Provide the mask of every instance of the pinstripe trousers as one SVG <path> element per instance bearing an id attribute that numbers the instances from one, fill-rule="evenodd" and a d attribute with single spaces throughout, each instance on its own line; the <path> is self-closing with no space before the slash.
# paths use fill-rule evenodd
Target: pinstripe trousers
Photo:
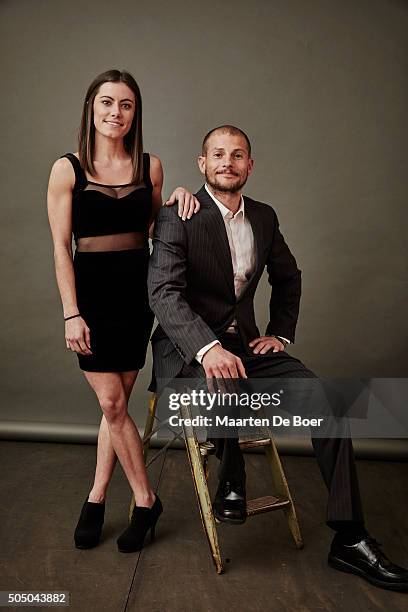
<path id="1" fill-rule="evenodd" d="M 326 515 L 326 524 L 334 530 L 344 529 L 354 525 L 361 527 L 364 523 L 364 519 L 351 437 L 347 431 L 342 431 L 342 437 L 313 437 L 313 428 L 311 439 L 315 455 L 324 481 L 328 491 L 328 499 Z M 248 378 L 316 378 L 315 374 L 304 366 L 302 362 L 283 351 L 269 355 L 247 355 L 238 333 L 225 333 L 219 338 L 223 347 L 241 358 L 245 368 Z M 223 438 L 211 438 L 216 447 L 216 455 L 220 462 L 218 473 L 220 480 L 243 481 L 245 477 L 245 462 L 236 437 Z M 198 365 L 185 365 L 178 377 L 184 378 L 205 378 L 204 368 Z"/>

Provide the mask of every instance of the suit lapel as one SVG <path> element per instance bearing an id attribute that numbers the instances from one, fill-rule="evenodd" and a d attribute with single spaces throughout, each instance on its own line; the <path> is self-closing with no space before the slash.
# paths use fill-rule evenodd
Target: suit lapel
<path id="1" fill-rule="evenodd" d="M 215 256 L 220 268 L 224 274 L 229 288 L 235 295 L 233 268 L 230 249 L 224 221 L 221 213 L 216 205 L 203 186 L 196 195 L 201 205 L 201 210 L 198 214 L 205 225 L 213 243 Z"/>

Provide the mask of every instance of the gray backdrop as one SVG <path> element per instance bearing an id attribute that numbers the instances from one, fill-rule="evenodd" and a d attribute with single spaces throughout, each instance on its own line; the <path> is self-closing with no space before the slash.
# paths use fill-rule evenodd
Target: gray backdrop
<path id="1" fill-rule="evenodd" d="M 160 156 L 165 170 L 164 196 L 178 183 L 196 191 L 202 181 L 195 162 L 202 138 L 210 128 L 228 121 L 246 130 L 253 143 L 255 170 L 245 193 L 275 206 L 283 231 L 303 273 L 303 295 L 296 344 L 290 351 L 323 377 L 407 377 L 407 258 L 406 239 L 407 217 L 406 142 L 408 5 L 401 0 L 248 0 L 194 2 L 177 0 L 171 2 L 122 0 L 115 1 L 2 0 L 1 5 L 1 55 L 3 59 L 2 134 L 5 144 L 2 165 L 2 233 L 1 246 L 2 280 L 1 354 L 2 420 L 96 424 L 100 418 L 99 407 L 77 366 L 76 357 L 65 349 L 61 308 L 54 275 L 52 245 L 46 216 L 45 197 L 50 165 L 63 153 L 76 150 L 76 136 L 85 89 L 96 74 L 113 67 L 129 69 L 138 80 L 143 94 L 145 149 Z M 144 421 L 151 362 L 150 356 L 132 397 L 132 411 L 139 425 Z M 258 321 L 263 331 L 267 321 L 268 286 L 265 279 L 257 298 Z"/>

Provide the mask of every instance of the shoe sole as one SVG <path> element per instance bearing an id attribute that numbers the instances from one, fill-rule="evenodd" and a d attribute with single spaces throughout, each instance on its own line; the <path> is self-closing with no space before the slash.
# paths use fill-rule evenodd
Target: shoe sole
<path id="1" fill-rule="evenodd" d="M 328 565 L 334 569 L 347 573 L 351 573 L 359 576 L 363 578 L 375 586 L 381 588 L 395 591 L 404 592 L 408 591 L 408 584 L 395 583 L 379 580 L 366 573 L 361 569 L 354 566 L 338 558 L 328 556 Z"/>
<path id="2" fill-rule="evenodd" d="M 215 518 L 217 522 L 220 522 L 234 524 L 242 524 L 246 522 L 246 517 L 243 519 L 233 519 L 222 516 L 217 514 L 218 513 L 213 512 Z"/>

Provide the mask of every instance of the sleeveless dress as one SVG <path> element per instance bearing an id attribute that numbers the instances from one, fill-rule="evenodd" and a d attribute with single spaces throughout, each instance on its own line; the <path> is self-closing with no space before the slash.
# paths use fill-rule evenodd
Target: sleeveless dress
<path id="1" fill-rule="evenodd" d="M 152 209 L 152 184 L 150 178 L 150 156 L 143 153 L 143 184 L 105 185 L 89 181 L 76 155 L 69 153 L 61 157 L 68 157 L 75 171 L 75 181 L 72 200 L 72 228 L 74 239 L 104 236 L 118 237 L 129 232 L 138 232 L 142 238 L 143 247 L 121 250 L 75 251 L 74 260 L 75 285 L 79 312 L 89 327 L 92 355 L 86 356 L 77 354 L 81 370 L 92 372 L 120 372 L 140 369 L 144 366 L 146 353 L 154 318 L 148 302 L 147 279 L 149 257 L 148 230 Z"/>

